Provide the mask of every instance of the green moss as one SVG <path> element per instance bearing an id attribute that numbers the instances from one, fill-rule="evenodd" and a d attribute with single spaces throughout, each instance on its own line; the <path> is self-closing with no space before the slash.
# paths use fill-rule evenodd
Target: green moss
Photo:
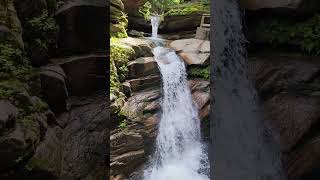
<path id="1" fill-rule="evenodd" d="M 31 68 L 28 62 L 23 53 L 20 49 L 16 48 L 9 44 L 2 44 L 1 42 L 0 47 L 0 80 L 6 79 L 14 77 L 15 78 L 23 78 L 26 73 L 30 71 Z"/>
<path id="2" fill-rule="evenodd" d="M 197 2 L 195 3 L 184 3 L 176 5 L 170 8 L 165 14 L 165 16 L 175 16 L 188 15 L 194 13 L 205 13 L 209 14 L 210 12 L 210 4 L 208 3 L 201 2 Z"/>
<path id="3" fill-rule="evenodd" d="M 123 44 L 119 43 L 117 38 L 112 38 L 110 44 L 110 93 L 114 95 L 115 97 L 115 103 L 120 106 L 123 104 L 125 96 L 121 91 L 121 81 L 123 81 L 128 71 L 127 66 L 129 61 L 134 55 L 134 50 L 130 47 Z"/>
<path id="4" fill-rule="evenodd" d="M 115 15 L 112 15 L 113 23 L 110 23 L 110 33 L 111 37 L 124 38 L 128 37 L 126 30 L 126 29 L 128 25 L 127 15 L 124 12 L 120 11 L 118 13 L 118 10 L 115 9 L 115 11 L 117 11 L 117 13 L 110 13 Z"/>
<path id="5" fill-rule="evenodd" d="M 208 80 L 209 80 L 210 76 L 210 67 L 208 66 L 206 67 L 191 67 L 189 70 L 189 76 L 198 78 L 202 78 Z"/>
<path id="6" fill-rule="evenodd" d="M 24 133 L 26 142 L 27 142 L 30 144 L 35 145 L 39 142 L 40 134 L 40 128 L 38 122 L 37 122 L 35 114 L 32 114 L 26 115 L 23 109 L 19 109 L 19 113 L 21 114 L 18 119 L 17 122 L 20 126 L 22 130 Z"/>
<path id="7" fill-rule="evenodd" d="M 30 161 L 29 160 L 25 167 L 30 171 L 35 170 L 46 170 L 50 169 L 50 164 L 51 166 L 54 162 L 55 161 L 51 161 L 47 159 L 43 158 L 32 157 Z M 58 164 L 57 165 L 58 167 Z"/>
<path id="8" fill-rule="evenodd" d="M 311 54 L 316 55 L 320 55 L 320 15 L 316 15 L 312 17 L 303 21 L 298 21 L 294 19 L 264 19 L 263 21 L 259 21 L 256 27 L 256 31 L 265 36 L 265 39 L 268 39 L 268 43 L 275 47 L 289 45 L 295 46 L 302 51 Z"/>

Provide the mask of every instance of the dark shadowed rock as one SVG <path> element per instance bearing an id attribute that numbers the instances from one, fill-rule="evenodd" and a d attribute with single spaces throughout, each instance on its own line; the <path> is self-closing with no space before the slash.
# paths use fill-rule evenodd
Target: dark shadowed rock
<path id="1" fill-rule="evenodd" d="M 200 13 L 191 13 L 193 14 L 178 16 L 166 16 L 163 22 L 162 21 L 159 27 L 159 32 L 163 34 L 168 33 L 178 32 L 185 31 L 191 31 L 195 30 L 200 26 L 202 14 Z M 147 22 L 142 16 L 138 16 L 134 15 L 135 16 L 129 16 L 128 19 L 129 20 L 128 29 L 133 30 L 143 31 L 144 32 L 151 33 L 152 29 L 150 22 Z"/>
<path id="2" fill-rule="evenodd" d="M 15 165 L 19 159 L 22 160 L 23 154 L 26 148 L 26 143 L 25 141 L 23 132 L 20 127 L 17 127 L 14 131 L 7 135 L 3 136 L 0 137 L 0 159 L 2 163 L 1 162 L 0 169 L 2 170 L 6 168 L 11 167 Z"/>
<path id="3" fill-rule="evenodd" d="M 292 54 L 280 52 L 275 53 L 269 52 L 259 52 L 252 55 L 251 60 L 249 64 L 251 75 L 256 81 L 256 86 L 259 92 L 262 101 L 263 109 L 265 113 L 266 121 L 275 131 L 278 134 L 284 156 L 284 163 L 288 176 L 290 180 L 305 179 L 301 177 L 313 171 L 320 162 L 319 157 L 318 128 L 320 116 L 320 98 L 319 94 L 320 86 L 320 66 L 318 57 L 309 57 L 297 54 Z"/>
<path id="4" fill-rule="evenodd" d="M 201 21 L 202 13 L 192 13 L 188 15 L 174 16 L 169 16 L 165 17 L 164 21 L 160 24 L 159 29 L 160 33 L 171 32 L 185 31 L 196 30 L 200 25 Z"/>
<path id="5" fill-rule="evenodd" d="M 58 43 L 60 51 L 67 54 L 78 52 L 89 52 L 98 49 L 107 49 L 108 33 L 108 28 L 107 23 L 109 11 L 108 2 L 104 0 L 75 0 L 73 1 L 67 1 L 56 13 L 56 18 L 58 23 L 60 27 L 59 39 Z"/>
<path id="6" fill-rule="evenodd" d="M 302 176 L 313 171 L 317 171 L 317 173 L 320 172 L 316 170 L 318 170 L 320 158 L 320 138 L 318 134 L 317 136 L 311 139 L 303 145 L 290 153 L 285 157 L 285 167 L 287 171 L 288 175 L 288 179 L 293 180 L 304 179 Z"/>
<path id="7" fill-rule="evenodd" d="M 105 165 L 105 156 L 107 152 L 107 145 L 109 137 L 107 133 L 109 119 L 109 110 L 107 106 L 107 99 L 103 91 L 102 93 L 95 94 L 88 97 L 76 98 L 72 100 L 72 110 L 70 111 L 70 115 L 67 126 L 64 129 L 62 141 L 63 146 L 62 151 L 61 179 L 72 180 L 87 178 L 92 175 L 91 172 L 104 169 Z M 101 175 L 96 179 L 102 179 L 106 177 L 105 172 L 96 172 Z"/>
<path id="8" fill-rule="evenodd" d="M 106 69 L 108 66 L 105 54 L 87 54 L 89 55 L 75 56 L 58 59 L 51 59 L 50 61 L 55 64 L 60 65 L 66 74 L 68 82 L 70 86 L 70 94 L 75 95 L 87 95 L 93 92 L 98 90 L 105 89 L 106 83 L 105 85 L 106 79 Z"/>
<path id="9" fill-rule="evenodd" d="M 123 0 L 124 5 L 124 9 L 127 14 L 132 15 L 139 15 L 139 8 L 148 0 Z"/>
<path id="10" fill-rule="evenodd" d="M 264 102 L 264 109 L 267 114 L 267 120 L 270 125 L 275 128 L 278 133 L 280 133 L 280 140 L 283 147 L 283 151 L 287 152 L 291 150 L 301 139 L 315 124 L 319 122 L 320 116 L 320 99 L 317 99 L 305 96 L 301 96 L 292 94 L 280 94 L 276 95 Z"/>
<path id="11" fill-rule="evenodd" d="M 63 70 L 59 65 L 46 65 L 48 66 L 41 67 L 40 80 L 41 78 L 41 87 L 45 97 L 49 105 L 53 111 L 57 112 L 62 111 L 67 109 L 67 99 L 69 98 L 69 94 L 67 89 L 66 76 L 66 75 Z"/>
<path id="12" fill-rule="evenodd" d="M 43 141 L 39 144 L 36 150 L 34 155 L 32 157 L 28 162 L 28 166 L 32 168 L 34 170 L 43 171 L 47 172 L 51 174 L 55 177 L 59 177 L 60 175 L 61 168 L 62 154 L 62 144 L 61 140 L 63 137 L 62 129 L 58 127 L 52 127 L 47 129 L 47 131 Z"/>
<path id="13" fill-rule="evenodd" d="M 33 17 L 38 16 L 45 10 L 47 10 L 50 14 L 54 12 L 56 7 L 56 0 L 15 0 L 14 3 L 18 13 L 19 17 L 24 19 L 28 19 Z"/>
<path id="14" fill-rule="evenodd" d="M 312 13 L 317 11 L 320 10 L 320 2 L 317 0 L 290 0 L 292 1 L 284 0 L 240 0 L 240 4 L 244 7 L 249 10 L 269 9 L 277 9 L 278 11 L 282 10 L 287 12 L 291 10 L 292 13 L 297 12 L 308 13 Z"/>
<path id="15" fill-rule="evenodd" d="M 309 94 L 320 89 L 319 79 L 320 75 L 319 76 L 320 69 L 319 58 L 278 52 L 279 53 L 265 52 L 261 52 L 256 54 L 252 54 L 250 64 L 250 72 L 256 83 L 256 86 L 259 92 L 263 99 L 267 98 L 272 95 L 277 93 L 284 92 L 295 92 L 299 94 Z"/>
<path id="16" fill-rule="evenodd" d="M 18 112 L 17 108 L 8 101 L 6 100 L 0 100 L 0 110 L 1 108 L 0 115 L 0 134 L 1 134 L 6 130 L 8 130 L 14 128 L 16 121 L 17 115 L 18 117 Z"/>

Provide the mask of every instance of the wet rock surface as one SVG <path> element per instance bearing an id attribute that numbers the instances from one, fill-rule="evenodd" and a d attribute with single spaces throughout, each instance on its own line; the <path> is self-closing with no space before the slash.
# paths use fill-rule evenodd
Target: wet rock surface
<path id="1" fill-rule="evenodd" d="M 319 166 L 319 158 L 320 152 L 318 148 L 318 144 L 320 111 L 320 97 L 318 93 L 320 89 L 320 69 L 319 58 L 302 55 L 283 52 L 262 52 L 251 54 L 249 66 L 252 78 L 254 78 L 260 97 L 265 116 L 265 120 L 274 130 L 282 148 L 284 166 L 289 180 L 295 180 L 303 178 L 306 174 L 314 171 Z"/>

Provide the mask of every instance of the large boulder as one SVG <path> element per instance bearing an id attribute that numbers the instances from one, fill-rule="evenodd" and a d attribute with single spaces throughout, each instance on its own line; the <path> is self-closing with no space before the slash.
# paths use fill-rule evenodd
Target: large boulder
<path id="1" fill-rule="evenodd" d="M 1 134 L 6 130 L 8 130 L 14 128 L 16 119 L 17 119 L 18 113 L 18 109 L 8 101 L 6 100 L 0 100 L 0 110 L 1 108 L 0 115 L 0 134 Z"/>
<path id="2" fill-rule="evenodd" d="M 128 78 L 130 79 L 137 78 L 150 75 L 153 74 L 158 74 L 159 72 L 157 63 L 153 57 L 142 57 L 128 63 Z"/>
<path id="3" fill-rule="evenodd" d="M 175 16 L 169 16 L 165 17 L 164 21 L 160 24 L 159 28 L 159 32 L 162 33 L 173 32 L 186 31 L 195 30 L 200 26 L 201 22 L 202 14 L 204 13 L 199 13 L 195 12 L 187 15 Z"/>
<path id="4" fill-rule="evenodd" d="M 63 70 L 59 65 L 46 65 L 48 66 L 41 67 L 40 77 L 41 81 L 41 87 L 45 97 L 48 103 L 52 110 L 56 112 L 60 112 L 66 110 L 67 108 L 67 99 L 69 98 L 69 94 L 68 92 L 66 79 L 67 79 L 66 75 Z"/>
<path id="5" fill-rule="evenodd" d="M 317 0 L 240 0 L 240 4 L 244 7 L 250 10 L 267 9 L 281 9 L 296 10 L 304 12 L 314 12 L 318 10 L 320 10 L 320 2 Z"/>
<path id="6" fill-rule="evenodd" d="M 197 39 L 182 39 L 180 40 L 176 40 L 171 42 L 169 45 L 172 48 L 177 52 L 188 65 L 208 65 L 209 63 L 210 57 L 210 41 L 203 40 Z"/>
<path id="7" fill-rule="evenodd" d="M 74 56 L 68 57 L 55 59 L 51 59 L 50 62 L 57 65 L 61 66 L 66 75 L 68 83 L 70 86 L 70 95 L 87 95 L 95 91 L 105 89 L 106 75 L 105 76 L 106 70 L 108 66 L 106 58 L 107 58 L 105 54 L 86 54 L 88 55 Z"/>
<path id="8" fill-rule="evenodd" d="M 153 56 L 152 50 L 155 45 L 153 41 L 149 39 L 145 38 L 137 38 L 127 37 L 129 38 L 124 38 L 120 40 L 120 43 L 122 43 L 130 47 L 132 47 L 135 53 L 134 57 L 138 58 L 141 57 L 148 57 Z"/>
<path id="9" fill-rule="evenodd" d="M 62 144 L 61 140 L 63 137 L 63 132 L 61 128 L 56 126 L 57 127 L 50 127 L 47 131 L 43 141 L 40 143 L 36 149 L 35 153 L 29 161 L 28 160 L 27 166 L 33 169 L 33 171 L 42 171 L 47 172 L 49 177 L 49 173 L 52 177 L 58 177 L 60 176 L 62 155 Z"/>
<path id="10" fill-rule="evenodd" d="M 94 51 L 98 49 L 107 49 L 108 33 L 107 21 L 108 19 L 109 12 L 108 2 L 104 0 L 75 0 L 73 1 L 66 1 L 64 5 L 56 12 L 56 20 L 60 27 L 59 37 L 58 44 L 61 53 L 71 54 L 72 53 L 87 52 Z"/>

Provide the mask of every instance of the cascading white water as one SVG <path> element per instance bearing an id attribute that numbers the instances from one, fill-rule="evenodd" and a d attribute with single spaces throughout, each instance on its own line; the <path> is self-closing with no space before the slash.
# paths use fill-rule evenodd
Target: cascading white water
<path id="1" fill-rule="evenodd" d="M 157 37 L 158 33 L 158 29 L 160 24 L 160 16 L 151 16 L 152 33 L 152 37 Z"/>
<path id="2" fill-rule="evenodd" d="M 185 65 L 183 61 L 179 57 L 172 49 L 161 47 L 155 47 L 153 52 L 161 73 L 163 82 L 163 90 L 162 113 L 161 120 L 159 126 L 159 132 L 157 136 L 155 153 L 149 167 L 144 171 L 144 180 L 208 180 L 209 165 L 207 155 L 204 146 L 201 142 L 200 123 L 198 115 L 198 110 L 193 102 L 190 89 L 187 83 L 187 77 Z"/>

